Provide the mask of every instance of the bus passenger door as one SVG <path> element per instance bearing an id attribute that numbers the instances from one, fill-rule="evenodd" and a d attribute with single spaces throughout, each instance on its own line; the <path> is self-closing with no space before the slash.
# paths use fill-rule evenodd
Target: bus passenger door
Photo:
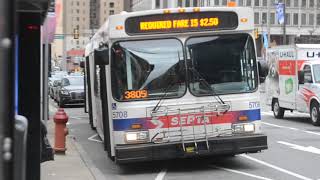
<path id="1" fill-rule="evenodd" d="M 102 109 L 101 104 L 102 106 L 101 95 L 101 78 L 100 71 L 101 73 L 101 68 L 100 66 L 95 64 L 94 85 L 94 91 L 95 105 L 96 121 L 97 119 L 96 125 L 96 129 L 99 135 L 103 140 L 104 138 L 103 128 L 102 119 Z"/>
<path id="2" fill-rule="evenodd" d="M 102 118 L 102 125 L 104 140 L 104 148 L 108 153 L 109 157 L 111 157 L 111 151 L 110 132 L 109 125 L 110 125 L 109 121 L 109 117 L 108 100 L 109 102 L 108 95 L 107 86 L 106 67 L 105 65 L 101 65 L 100 68 L 100 94 L 101 100 Z"/>

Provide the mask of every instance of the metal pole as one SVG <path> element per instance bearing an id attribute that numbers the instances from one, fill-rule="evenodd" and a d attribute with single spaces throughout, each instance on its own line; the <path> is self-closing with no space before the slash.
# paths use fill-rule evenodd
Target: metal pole
<path id="1" fill-rule="evenodd" d="M 66 9 L 67 4 L 67 0 L 62 0 L 63 8 L 63 15 L 62 13 L 63 21 L 63 35 L 64 33 L 63 40 L 63 57 L 61 62 L 62 70 L 65 71 L 67 70 L 67 65 L 66 61 L 67 55 L 66 56 L 67 46 L 66 48 L 67 42 L 66 43 L 67 39 L 67 35 L 65 34 L 69 33 L 67 31 L 67 18 L 66 14 L 67 8 Z"/>
<path id="2" fill-rule="evenodd" d="M 0 130 L 0 179 L 13 180 L 13 142 L 14 108 L 14 70 L 15 66 L 14 57 L 14 49 L 15 15 L 15 0 L 2 0 L 0 3 L 0 61 L 1 59 L 0 68 Z"/>
<path id="3" fill-rule="evenodd" d="M 284 0 L 284 4 L 283 11 L 284 16 L 283 31 L 283 44 L 286 45 L 286 0 Z"/>
<path id="4" fill-rule="evenodd" d="M 44 123 L 47 127 L 48 113 L 49 109 L 48 108 L 48 64 L 49 64 L 48 62 L 50 58 L 49 57 L 49 46 L 48 39 L 48 35 L 49 34 L 45 35 L 45 51 L 44 58 L 45 56 L 43 63 L 43 97 L 42 95 L 43 101 L 43 117 Z M 45 25 L 46 31 L 44 32 L 48 32 L 48 27 L 46 23 Z"/>
<path id="5" fill-rule="evenodd" d="M 268 40 L 269 48 L 270 46 L 270 39 L 271 41 L 270 36 L 270 18 L 271 20 L 270 13 L 270 3 L 273 1 L 268 0 L 267 3 L 267 11 L 268 9 L 267 14 L 267 26 Z"/>

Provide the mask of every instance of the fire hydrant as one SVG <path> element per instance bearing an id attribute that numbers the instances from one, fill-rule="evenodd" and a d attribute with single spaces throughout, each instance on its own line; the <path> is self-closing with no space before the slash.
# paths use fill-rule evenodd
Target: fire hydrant
<path id="1" fill-rule="evenodd" d="M 68 134 L 68 130 L 66 126 L 66 124 L 68 121 L 68 117 L 64 110 L 61 108 L 60 107 L 54 116 L 55 128 L 55 143 L 54 147 L 55 153 L 65 153 L 66 149 L 66 135 Z"/>

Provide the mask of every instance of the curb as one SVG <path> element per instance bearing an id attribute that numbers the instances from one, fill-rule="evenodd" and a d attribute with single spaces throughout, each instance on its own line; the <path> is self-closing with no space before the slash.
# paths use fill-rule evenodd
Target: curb
<path id="1" fill-rule="evenodd" d="M 86 166 L 89 170 L 91 174 L 95 180 L 104 180 L 106 179 L 103 173 L 97 168 L 96 168 L 91 159 L 89 159 L 87 154 L 83 148 L 78 142 L 77 144 L 76 138 L 73 136 L 68 137 L 71 139 L 72 139 L 73 144 L 75 145 L 75 149 L 79 152 L 80 156 L 80 157 L 83 161 Z"/>

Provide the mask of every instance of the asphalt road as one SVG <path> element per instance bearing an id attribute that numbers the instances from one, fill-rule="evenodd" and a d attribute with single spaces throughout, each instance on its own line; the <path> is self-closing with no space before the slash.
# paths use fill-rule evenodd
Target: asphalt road
<path id="1" fill-rule="evenodd" d="M 308 114 L 294 113 L 286 112 L 284 119 L 280 120 L 274 118 L 272 113 L 267 106 L 262 107 L 263 130 L 268 135 L 268 143 L 269 149 L 259 153 L 238 155 L 234 157 L 181 159 L 175 160 L 150 162 L 146 163 L 137 163 L 125 166 L 121 166 L 117 165 L 107 157 L 106 153 L 103 149 L 102 143 L 94 130 L 91 129 L 88 123 L 88 116 L 84 111 L 82 107 L 72 106 L 65 109 L 69 116 L 69 134 L 75 138 L 82 157 L 95 175 L 97 180 L 103 179 L 122 180 L 187 180 L 191 179 L 204 180 L 220 179 L 233 180 L 246 179 L 250 180 L 257 179 L 268 180 L 272 179 L 277 180 L 292 180 L 296 179 L 309 180 L 309 179 L 320 180 L 320 127 L 313 126 L 309 121 Z M 50 113 L 53 113 L 57 107 L 55 103 L 50 100 Z"/>

